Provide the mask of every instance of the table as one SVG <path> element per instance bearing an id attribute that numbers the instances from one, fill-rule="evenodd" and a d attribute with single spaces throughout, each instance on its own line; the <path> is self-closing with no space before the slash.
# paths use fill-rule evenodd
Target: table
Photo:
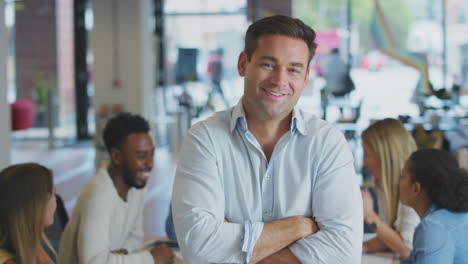
<path id="1" fill-rule="evenodd" d="M 385 252 L 380 252 L 382 253 L 362 254 L 361 264 L 399 264 L 400 262 L 398 258 L 396 258 L 394 254 Z"/>
<path id="2" fill-rule="evenodd" d="M 368 253 L 363 253 L 361 261 L 361 264 L 399 264 L 400 260 L 396 256 L 394 253 L 388 252 L 375 252 L 377 253 L 366 254 Z M 365 233 L 363 239 L 365 241 L 371 239 L 377 235 L 374 233 Z"/>
<path id="3" fill-rule="evenodd" d="M 182 255 L 180 251 L 180 249 L 173 249 L 173 251 L 176 257 L 175 264 L 182 264 L 186 263 L 183 261 Z M 153 241 L 169 241 L 169 239 L 164 237 L 145 237 L 144 240 L 145 243 L 149 243 Z"/>
<path id="4" fill-rule="evenodd" d="M 378 252 L 380 253 L 364 254 L 362 256 L 361 264 L 399 264 L 400 262 L 398 258 L 392 253 L 388 252 Z M 184 262 L 179 248 L 173 251 L 175 252 L 176 258 L 175 264 L 184 264 Z M 153 237 L 147 237 L 149 238 L 145 238 L 145 242 L 148 242 L 156 240 L 168 240 L 167 238 Z M 372 238 L 374 234 L 365 234 L 364 239 L 365 240 Z"/>

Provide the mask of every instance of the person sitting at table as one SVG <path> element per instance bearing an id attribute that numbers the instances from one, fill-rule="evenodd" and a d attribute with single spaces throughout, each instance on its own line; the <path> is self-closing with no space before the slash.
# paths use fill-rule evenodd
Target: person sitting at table
<path id="1" fill-rule="evenodd" d="M 468 263 L 468 252 L 466 248 L 468 241 L 468 171 L 462 169 L 453 155 L 443 150 L 431 149 L 423 149 L 412 154 L 406 164 L 400 182 L 400 198 L 402 203 L 415 209 L 422 220 L 414 232 L 413 249 L 409 258 L 401 263 L 406 264 L 413 263 L 417 264 L 436 263 Z"/>
<path id="2" fill-rule="evenodd" d="M 162 263 L 174 263 L 174 255 L 171 249 L 166 245 L 160 245 L 148 251 L 139 249 L 144 248 L 143 237 L 143 212 L 146 190 L 145 186 L 153 167 L 154 147 L 149 132 L 149 123 L 140 116 L 127 113 L 121 113 L 108 121 L 103 132 L 104 141 L 110 157 L 110 164 L 107 168 L 101 167 L 95 176 L 87 182 L 79 197 L 72 215 L 62 237 L 59 254 L 59 263 L 73 264 L 78 263 L 121 264 L 132 263 L 145 264 Z"/>
<path id="3" fill-rule="evenodd" d="M 417 150 L 415 142 L 413 138 L 400 121 L 388 118 L 376 122 L 367 128 L 362 134 L 362 138 L 364 153 L 364 166 L 373 174 L 375 181 L 375 188 L 378 199 L 379 211 L 379 215 L 374 211 L 373 200 L 370 193 L 367 189 L 362 190 L 364 214 L 364 220 L 378 236 L 363 243 L 363 252 L 368 253 L 390 250 L 396 253 L 403 259 L 409 256 L 412 245 L 412 239 L 415 228 L 420 220 L 415 211 L 411 208 L 399 203 L 398 183 L 405 162 L 412 152 Z"/>
<path id="4" fill-rule="evenodd" d="M 24 264 L 28 263 L 37 264 L 54 264 L 52 260 L 47 254 L 41 243 L 51 252 L 55 253 L 44 233 L 45 227 L 53 224 L 56 205 L 52 172 L 45 167 L 35 163 L 24 163 L 11 166 L 6 168 L 0 172 L 0 211 L 2 216 L 0 218 L 0 264 Z"/>

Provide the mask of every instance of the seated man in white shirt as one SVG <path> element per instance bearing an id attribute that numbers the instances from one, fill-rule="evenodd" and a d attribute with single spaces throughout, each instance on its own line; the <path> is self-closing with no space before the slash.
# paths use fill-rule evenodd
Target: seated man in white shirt
<path id="1" fill-rule="evenodd" d="M 274 16 L 259 20 L 250 26 L 246 34 L 245 49 L 239 56 L 238 71 L 244 79 L 244 94 L 238 105 L 194 125 L 188 132 L 181 150 L 177 168 L 172 201 L 172 209 L 178 242 L 186 262 L 195 264 L 216 263 L 360 263 L 362 246 L 363 218 L 360 190 L 353 166 L 353 158 L 342 133 L 326 122 L 295 107 L 297 102 L 309 79 L 309 63 L 315 52 L 315 32 L 299 20 L 284 16 Z"/>
<path id="2" fill-rule="evenodd" d="M 96 175 L 87 182 L 79 197 L 70 219 L 62 236 L 59 254 L 59 263 L 75 264 L 110 264 L 114 263 L 123 264 L 133 264 L 174 263 L 174 255 L 171 249 L 164 244 L 150 250 L 139 250 L 144 246 L 143 237 L 142 219 L 146 190 L 145 186 L 153 167 L 154 147 L 149 133 L 149 124 L 140 116 L 127 113 L 122 113 L 108 121 L 103 133 L 104 141 L 110 157 L 110 165 L 106 168 L 100 168 Z"/>

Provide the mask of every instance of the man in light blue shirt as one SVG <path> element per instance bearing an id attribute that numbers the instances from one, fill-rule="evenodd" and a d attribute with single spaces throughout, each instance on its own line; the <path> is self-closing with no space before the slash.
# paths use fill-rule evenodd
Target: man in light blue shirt
<path id="1" fill-rule="evenodd" d="M 329 124 L 294 107 L 309 79 L 309 63 L 315 52 L 315 32 L 299 20 L 284 16 L 274 16 L 259 20 L 250 26 L 246 34 L 245 49 L 239 56 L 238 67 L 239 74 L 244 77 L 244 95 L 238 105 L 196 124 L 189 130 L 181 150 L 174 184 L 172 209 L 177 237 L 185 262 L 193 263 L 360 263 L 362 239 L 362 201 L 353 165 L 353 159 L 343 135 Z"/>

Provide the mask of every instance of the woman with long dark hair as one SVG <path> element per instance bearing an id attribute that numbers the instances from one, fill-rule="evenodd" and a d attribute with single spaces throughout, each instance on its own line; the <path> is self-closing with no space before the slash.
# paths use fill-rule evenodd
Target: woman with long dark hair
<path id="1" fill-rule="evenodd" d="M 433 263 L 455 264 L 468 263 L 468 252 L 466 248 L 468 241 L 468 172 L 460 168 L 458 163 L 454 156 L 446 151 L 434 149 L 423 149 L 412 154 L 405 165 L 400 182 L 400 198 L 402 203 L 415 209 L 422 220 L 416 229 L 413 241 L 413 249 L 409 258 L 401 263 L 414 263 L 418 264 Z"/>

